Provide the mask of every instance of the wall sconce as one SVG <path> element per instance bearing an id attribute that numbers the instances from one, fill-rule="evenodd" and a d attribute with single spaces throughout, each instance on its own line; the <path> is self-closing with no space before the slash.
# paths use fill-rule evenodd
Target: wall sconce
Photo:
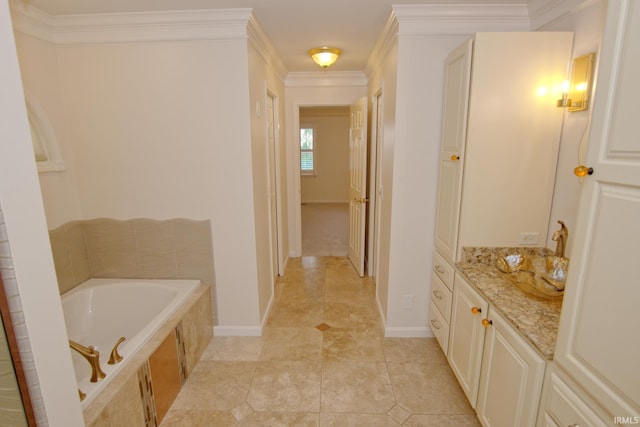
<path id="1" fill-rule="evenodd" d="M 341 49 L 328 47 L 324 46 L 326 47 L 314 48 L 308 51 L 309 54 L 313 60 L 315 62 L 323 68 L 327 68 L 333 64 L 337 60 L 341 53 Z"/>
<path id="2" fill-rule="evenodd" d="M 557 107 L 566 107 L 570 112 L 580 111 L 588 109 L 589 94 L 591 89 L 591 83 L 595 53 L 591 53 L 576 58 L 573 60 L 571 76 L 571 82 L 563 82 L 563 97 L 557 101 Z"/>

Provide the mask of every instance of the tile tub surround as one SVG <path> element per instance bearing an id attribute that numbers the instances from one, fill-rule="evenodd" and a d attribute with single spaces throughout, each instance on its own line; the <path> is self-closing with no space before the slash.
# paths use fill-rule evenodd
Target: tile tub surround
<path id="1" fill-rule="evenodd" d="M 141 424 L 139 414 L 144 414 L 142 407 L 143 403 L 137 381 L 138 371 L 176 328 L 180 323 L 185 345 L 187 365 L 191 359 L 193 366 L 211 340 L 213 328 L 211 309 L 210 286 L 202 284 L 194 292 L 174 314 L 128 362 L 112 381 L 103 391 L 84 411 L 85 425 L 92 427 L 103 427 L 125 425 L 133 427 L 138 426 L 144 427 L 144 415 Z M 123 424 L 118 424 L 115 419 L 129 421 Z M 187 366 L 188 374 L 194 368 Z M 131 386 L 131 381 L 135 381 L 135 387 Z M 123 402 L 127 402 L 126 406 L 121 406 Z"/>
<path id="2" fill-rule="evenodd" d="M 434 338 L 385 338 L 375 300 L 375 286 L 371 278 L 359 278 L 347 259 L 342 257 L 304 257 L 290 259 L 284 276 L 280 277 L 276 284 L 274 305 L 262 337 L 214 337 L 160 426 L 265 426 L 269 425 L 320 426 L 338 425 L 345 426 L 481 426 L 470 406 L 437 343 Z"/>
<path id="3" fill-rule="evenodd" d="M 208 220 L 173 219 L 165 220 L 141 219 L 121 220 L 102 218 L 89 220 L 69 222 L 49 232 L 52 250 L 60 292 L 64 293 L 90 278 L 189 279 L 198 279 L 212 287 L 212 306 L 215 307 L 215 294 L 213 252 L 210 223 Z"/>
<path id="4" fill-rule="evenodd" d="M 543 357 L 549 360 L 553 359 L 562 303 L 562 298 L 551 300 L 534 297 L 525 293 L 504 279 L 504 274 L 495 267 L 495 261 L 500 257 L 517 251 L 530 256 L 543 256 L 551 253 L 548 249 L 540 248 L 464 248 L 461 262 L 456 265 L 458 271 L 502 314 Z"/>

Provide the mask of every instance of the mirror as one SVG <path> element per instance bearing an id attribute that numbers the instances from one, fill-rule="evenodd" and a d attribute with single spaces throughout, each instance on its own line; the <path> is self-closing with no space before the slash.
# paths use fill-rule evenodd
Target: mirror
<path id="1" fill-rule="evenodd" d="M 571 77 L 568 98 L 571 100 L 568 106 L 568 111 L 582 111 L 588 109 L 589 103 L 589 94 L 591 90 L 591 85 L 593 66 L 595 55 L 595 53 L 591 53 L 576 58 L 573 60 Z"/>

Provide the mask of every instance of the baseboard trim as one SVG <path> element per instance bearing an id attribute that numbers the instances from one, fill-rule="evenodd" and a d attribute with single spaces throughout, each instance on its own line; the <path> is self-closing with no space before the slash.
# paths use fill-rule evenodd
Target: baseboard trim
<path id="1" fill-rule="evenodd" d="M 430 338 L 434 337 L 432 331 L 427 327 L 385 327 L 385 337 L 398 338 Z"/>
<path id="2" fill-rule="evenodd" d="M 258 326 L 214 326 L 214 337 L 219 336 L 219 337 L 224 336 L 262 336 L 262 327 Z"/>

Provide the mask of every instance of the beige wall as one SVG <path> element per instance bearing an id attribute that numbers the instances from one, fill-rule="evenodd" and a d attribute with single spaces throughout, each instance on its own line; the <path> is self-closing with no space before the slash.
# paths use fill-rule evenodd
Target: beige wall
<path id="1" fill-rule="evenodd" d="M 300 127 L 308 126 L 315 129 L 315 173 L 311 175 L 301 175 L 301 203 L 347 203 L 349 199 L 349 139 L 350 117 L 349 107 L 302 107 L 300 111 Z"/>
<path id="2" fill-rule="evenodd" d="M 18 47 L 27 93 L 48 113 L 56 131 L 67 167 L 65 171 L 40 175 L 50 229 L 69 221 L 104 217 L 118 219 L 146 218 L 155 219 L 184 218 L 210 221 L 219 307 L 218 314 L 219 325 L 252 329 L 259 332 L 261 313 L 265 312 L 270 297 L 256 291 L 259 287 L 268 289 L 261 257 L 265 248 L 261 218 L 256 218 L 255 182 L 263 182 L 263 170 L 253 168 L 261 162 L 253 155 L 261 135 L 252 133 L 248 48 L 246 35 L 178 41 L 140 41 L 124 39 L 116 44 L 108 41 L 85 44 L 53 44 L 40 41 L 19 33 Z M 266 76 L 262 72 L 256 80 L 264 98 Z"/>
<path id="3" fill-rule="evenodd" d="M 15 32 L 16 43 L 22 77 L 26 96 L 30 103 L 38 106 L 41 112 L 45 114 L 56 136 L 65 167 L 63 171 L 39 173 L 40 184 L 42 189 L 42 195 L 46 210 L 47 221 L 49 228 L 55 228 L 67 222 L 83 218 L 82 214 L 76 176 L 75 159 L 73 149 L 69 136 L 69 125 L 66 119 L 64 103 L 58 72 L 58 58 L 56 46 L 20 32 Z"/>

